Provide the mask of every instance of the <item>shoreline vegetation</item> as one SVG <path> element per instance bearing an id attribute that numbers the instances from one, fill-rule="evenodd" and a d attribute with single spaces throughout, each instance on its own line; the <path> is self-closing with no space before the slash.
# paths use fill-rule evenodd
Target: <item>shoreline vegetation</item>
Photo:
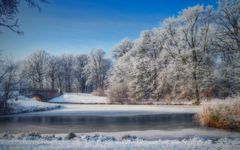
<path id="1" fill-rule="evenodd" d="M 195 115 L 195 118 L 201 125 L 209 127 L 219 128 L 231 130 L 240 132 L 240 98 L 238 97 L 236 98 L 229 98 L 225 100 L 213 100 L 209 102 L 202 104 L 202 108 L 200 112 Z"/>
<path id="2" fill-rule="evenodd" d="M 213 99 L 209 101 L 202 101 L 199 112 L 198 110 L 195 115 L 193 119 L 203 126 L 210 127 L 219 128 L 236 131 L 240 132 L 240 101 L 238 96 L 234 98 L 228 98 L 224 100 L 217 99 Z M 101 96 L 101 99 L 97 101 L 98 96 L 93 96 L 89 94 L 70 93 L 66 93 L 60 97 L 53 99 L 53 103 L 52 103 L 50 99 L 50 103 L 43 102 L 37 101 L 33 99 L 27 98 L 23 96 L 19 96 L 17 101 L 13 100 L 9 101 L 9 105 L 12 112 L 5 115 L 32 112 L 52 110 L 53 109 L 63 108 L 60 104 L 79 104 L 100 105 L 97 103 L 88 103 L 92 97 L 97 102 L 102 102 L 99 104 L 105 105 L 112 105 L 116 104 L 121 105 L 126 105 L 126 103 L 113 103 L 105 97 Z M 195 106 L 189 101 L 177 101 L 177 103 L 166 103 L 164 100 L 160 101 L 155 101 L 144 101 L 136 103 L 127 103 L 127 105 L 148 105 L 152 106 L 157 105 L 155 106 L 164 105 L 176 105 L 174 106 L 180 105 Z M 56 102 L 57 104 L 52 104 Z"/>

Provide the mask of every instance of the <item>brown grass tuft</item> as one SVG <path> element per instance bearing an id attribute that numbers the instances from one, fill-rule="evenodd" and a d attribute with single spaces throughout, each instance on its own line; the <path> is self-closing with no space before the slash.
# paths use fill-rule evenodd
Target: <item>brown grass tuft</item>
<path id="1" fill-rule="evenodd" d="M 235 99 L 217 100 L 212 101 L 204 104 L 203 105 L 202 111 L 197 114 L 196 117 L 198 122 L 204 126 L 220 128 L 235 130 L 240 131 L 240 98 L 233 98 Z"/>

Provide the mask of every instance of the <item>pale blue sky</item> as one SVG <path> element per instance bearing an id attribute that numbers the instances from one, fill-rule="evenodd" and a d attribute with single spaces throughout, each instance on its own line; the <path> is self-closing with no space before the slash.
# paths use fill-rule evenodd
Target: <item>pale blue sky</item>
<path id="1" fill-rule="evenodd" d="M 202 4 L 206 5 L 211 4 L 215 4 L 216 0 L 49 0 L 50 4 L 41 4 L 42 11 L 38 13 L 37 9 L 29 8 L 22 5 L 18 15 L 21 27 L 25 34 L 21 36 L 1 27 L 0 30 L 4 33 L 0 34 L 0 49 L 3 53 L 11 56 L 17 59 L 21 59 L 30 54 L 37 49 L 43 49 L 52 54 L 73 53 L 73 54 L 88 53 L 91 48 L 102 48 L 110 58 L 111 54 L 111 48 L 124 38 L 134 39 L 138 37 L 141 31 L 157 27 L 162 19 L 178 14 L 178 12 L 184 8 L 198 4 Z"/>

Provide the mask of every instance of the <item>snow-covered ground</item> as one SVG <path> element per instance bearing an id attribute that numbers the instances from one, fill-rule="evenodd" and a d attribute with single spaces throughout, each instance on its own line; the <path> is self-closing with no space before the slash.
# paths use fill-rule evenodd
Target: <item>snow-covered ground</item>
<path id="1" fill-rule="evenodd" d="M 90 104 L 94 103 L 99 104 L 99 103 L 104 104 L 109 103 L 109 99 L 107 97 L 95 96 L 90 94 L 82 93 L 64 93 L 62 96 L 54 98 L 48 102 L 66 103 L 81 103 Z"/>
<path id="2" fill-rule="evenodd" d="M 99 142 L 79 142 L 78 140 L 70 141 L 41 141 L 43 140 L 36 141 L 32 141 L 10 140 L 12 141 L 4 140 L 0 140 L 0 149 L 5 150 L 9 149 L 14 150 L 12 149 L 19 150 L 44 150 L 42 149 L 51 150 L 67 150 L 65 149 L 77 150 L 81 149 L 88 150 L 107 150 L 105 149 L 112 150 L 194 150 L 240 150 L 240 139 L 220 139 L 216 141 L 211 140 L 207 140 L 199 138 L 193 138 L 195 139 L 175 140 L 170 140 L 148 141 L 117 141 L 111 142 L 113 141 Z"/>
<path id="3" fill-rule="evenodd" d="M 234 132 L 220 129 L 208 128 L 185 128 L 185 129 L 165 130 L 153 130 L 135 131 L 131 131 L 111 132 L 95 132 L 80 134 L 83 135 L 88 135 L 93 136 L 97 134 L 98 135 L 115 137 L 117 140 L 121 140 L 125 135 L 130 135 L 138 137 L 145 140 L 152 141 L 162 139 L 166 140 L 181 139 L 188 138 L 188 139 L 196 137 L 202 137 L 210 139 L 223 138 L 239 138 L 240 140 L 240 133 L 238 132 Z"/>
<path id="4" fill-rule="evenodd" d="M 18 100 L 12 99 L 8 100 L 8 105 L 10 109 L 10 113 L 23 113 L 30 112 L 43 111 L 56 109 L 61 107 L 60 105 L 56 104 L 51 104 L 43 102 L 37 101 L 34 99 L 29 98 L 22 96 L 18 96 Z"/>
<path id="5" fill-rule="evenodd" d="M 57 109 L 48 111 L 38 112 L 27 113 L 23 114 L 18 114 L 21 116 L 116 116 L 125 116 L 146 115 L 157 114 L 188 113 L 193 114 L 198 112 L 200 110 L 200 106 L 194 106 L 174 105 L 103 105 L 93 104 L 95 105 L 89 104 L 62 104 L 62 109 Z"/>
<path id="6" fill-rule="evenodd" d="M 161 139 L 149 141 L 135 136 L 127 135 L 124 136 L 119 140 L 111 136 L 95 135 L 79 136 L 73 133 L 64 136 L 46 135 L 44 136 L 37 133 L 31 133 L 27 135 L 11 135 L 5 134 L 1 136 L 0 143 L 0 149 L 4 150 L 7 149 L 21 149 L 28 150 L 35 149 L 62 150 L 69 149 L 73 150 L 78 149 L 84 149 L 88 150 L 95 149 L 109 149 L 113 150 L 124 149 L 131 150 L 129 149 L 143 150 L 141 149 L 156 150 L 162 149 L 171 150 L 188 150 L 192 149 L 199 150 L 206 150 L 204 149 L 213 150 L 240 150 L 240 138 L 217 138 L 213 139 L 200 137 L 196 137 L 187 139 L 186 138 L 182 139 L 171 139 L 173 140 L 165 139 Z"/>

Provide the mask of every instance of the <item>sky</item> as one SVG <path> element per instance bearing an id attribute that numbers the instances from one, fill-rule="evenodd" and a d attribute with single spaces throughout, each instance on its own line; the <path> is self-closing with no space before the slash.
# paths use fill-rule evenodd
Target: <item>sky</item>
<path id="1" fill-rule="evenodd" d="M 69 54 L 85 54 L 89 53 L 91 49 L 100 48 L 106 52 L 107 57 L 111 57 L 111 49 L 124 38 L 128 38 L 132 40 L 136 39 L 142 30 L 149 30 L 155 27 L 158 27 L 161 21 L 167 17 L 176 16 L 178 12 L 185 8 L 199 4 L 202 5 L 216 5 L 216 0 L 49 0 L 48 4 L 40 3 L 41 11 L 39 11 L 35 8 L 30 8 L 22 1 L 17 15 L 20 25 L 20 29 L 24 31 L 24 35 L 19 35 L 7 29 L 0 27 L 0 50 L 2 54 L 7 55 L 17 60 L 22 59 L 29 55 L 38 49 L 42 49 L 54 55 Z"/>

